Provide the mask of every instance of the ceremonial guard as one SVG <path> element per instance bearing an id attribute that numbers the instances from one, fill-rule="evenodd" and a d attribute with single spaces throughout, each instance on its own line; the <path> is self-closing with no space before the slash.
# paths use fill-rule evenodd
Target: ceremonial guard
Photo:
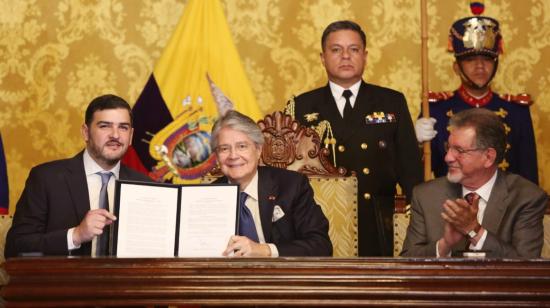
<path id="1" fill-rule="evenodd" d="M 461 87 L 453 92 L 429 93 L 429 106 L 430 118 L 419 118 L 415 125 L 417 138 L 419 142 L 431 140 L 432 167 L 435 177 L 447 175 L 447 165 L 444 160 L 446 152 L 446 145 L 449 135 L 448 127 L 451 116 L 463 110 L 471 108 L 484 108 L 494 111 L 504 121 L 507 137 L 507 149 L 504 160 L 498 165 L 500 169 L 523 176 L 538 185 L 537 159 L 533 128 L 529 107 L 532 103 L 531 99 L 528 94 L 512 95 L 499 95 L 491 90 L 490 84 L 498 68 L 499 56 L 502 52 L 502 39 L 498 21 L 493 18 L 481 16 L 484 8 L 483 3 L 473 1 L 471 5 L 473 16 L 458 20 L 451 27 L 449 37 L 449 51 L 453 52 L 456 60 L 453 66 L 454 70 L 461 80 Z"/>

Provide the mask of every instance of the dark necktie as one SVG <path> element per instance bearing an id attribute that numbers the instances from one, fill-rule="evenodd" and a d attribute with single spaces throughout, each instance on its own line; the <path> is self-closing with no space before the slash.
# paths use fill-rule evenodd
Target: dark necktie
<path id="1" fill-rule="evenodd" d="M 473 199 L 474 201 L 475 196 L 477 196 L 477 193 L 473 192 L 466 194 L 464 198 L 471 206 L 473 203 Z"/>
<path id="2" fill-rule="evenodd" d="M 105 173 L 101 172 L 97 172 L 101 177 L 102 184 L 99 196 L 99 209 L 105 209 L 109 212 L 109 205 L 107 189 L 108 184 L 109 180 L 113 173 L 109 172 Z M 109 240 L 110 230 L 110 226 L 105 226 L 101 235 L 97 237 L 96 256 L 104 256 L 108 255 Z"/>
<path id="3" fill-rule="evenodd" d="M 479 195 L 476 194 L 478 193 L 472 192 L 465 195 L 464 198 L 468 203 L 468 204 L 472 205 L 475 197 Z M 468 240 L 466 240 L 466 244 L 464 250 L 465 251 L 469 251 L 470 249 L 470 241 Z"/>
<path id="4" fill-rule="evenodd" d="M 346 101 L 343 114 L 343 119 L 350 119 L 352 114 L 352 111 L 353 109 L 351 105 L 350 98 L 353 94 L 352 94 L 351 90 L 348 89 L 343 91 L 342 95 L 346 100 Z"/>
<path id="5" fill-rule="evenodd" d="M 245 202 L 248 196 L 245 192 L 241 192 L 240 194 L 239 207 L 240 205 L 239 228 L 239 235 L 248 237 L 251 241 L 259 242 L 258 236 L 255 225 L 253 217 L 251 212 L 245 204 Z"/>

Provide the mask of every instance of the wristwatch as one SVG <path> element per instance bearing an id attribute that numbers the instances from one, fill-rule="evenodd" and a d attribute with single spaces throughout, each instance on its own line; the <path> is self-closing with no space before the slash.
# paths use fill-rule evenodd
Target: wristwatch
<path id="1" fill-rule="evenodd" d="M 475 238 L 479 232 L 481 228 L 481 225 L 479 224 L 477 224 L 475 228 L 467 233 L 467 236 L 471 239 Z"/>

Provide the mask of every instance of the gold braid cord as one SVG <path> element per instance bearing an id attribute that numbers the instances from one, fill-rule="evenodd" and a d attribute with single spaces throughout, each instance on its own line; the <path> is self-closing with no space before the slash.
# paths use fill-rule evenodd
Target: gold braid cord
<path id="1" fill-rule="evenodd" d="M 326 148 L 331 147 L 330 151 L 332 152 L 333 160 L 333 165 L 336 166 L 336 139 L 335 139 L 332 131 L 330 122 L 326 120 L 322 120 L 324 121 L 320 121 L 318 125 L 312 125 L 309 127 L 316 131 L 317 134 L 321 137 Z M 295 114 L 295 96 L 293 95 L 289 100 L 285 108 L 284 113 L 291 116 L 293 120 L 296 119 Z"/>
<path id="2" fill-rule="evenodd" d="M 285 108 L 284 113 L 290 116 L 291 116 L 292 119 L 295 119 L 295 102 L 294 100 L 295 96 L 293 95 L 289 100 Z"/>

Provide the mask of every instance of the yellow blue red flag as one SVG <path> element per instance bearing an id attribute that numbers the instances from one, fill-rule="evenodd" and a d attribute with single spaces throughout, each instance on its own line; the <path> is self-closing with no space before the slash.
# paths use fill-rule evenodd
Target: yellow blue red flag
<path id="1" fill-rule="evenodd" d="M 135 130 L 132 147 L 122 162 L 147 174 L 157 181 L 170 181 L 177 183 L 195 181 L 215 166 L 215 158 L 210 143 L 210 131 L 215 120 L 227 110 L 233 108 L 257 120 L 261 118 L 261 112 L 255 98 L 234 44 L 221 6 L 218 0 L 190 0 L 186 6 L 183 15 L 155 67 L 153 73 L 133 108 Z"/>

